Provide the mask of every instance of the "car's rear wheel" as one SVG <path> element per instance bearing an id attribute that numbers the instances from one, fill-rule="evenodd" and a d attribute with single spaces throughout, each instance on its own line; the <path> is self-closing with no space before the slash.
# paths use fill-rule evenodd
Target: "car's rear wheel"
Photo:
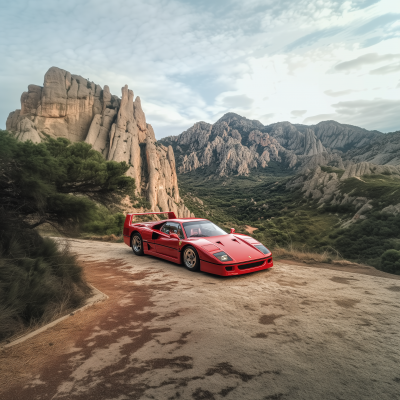
<path id="1" fill-rule="evenodd" d="M 132 237 L 131 246 L 132 244 L 132 249 L 135 255 L 141 256 L 144 254 L 143 247 L 143 241 L 141 235 L 137 232 L 135 232 Z"/>
<path id="2" fill-rule="evenodd" d="M 186 268 L 191 271 L 199 271 L 200 267 L 200 262 L 198 254 L 194 247 L 190 246 L 189 246 L 184 249 L 183 256 L 183 262 Z"/>

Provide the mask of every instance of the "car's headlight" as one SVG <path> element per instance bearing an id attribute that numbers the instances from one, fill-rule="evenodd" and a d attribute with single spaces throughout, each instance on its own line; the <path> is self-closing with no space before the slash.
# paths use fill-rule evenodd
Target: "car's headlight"
<path id="1" fill-rule="evenodd" d="M 232 261 L 232 260 L 229 255 L 228 255 L 224 252 L 222 251 L 220 252 L 212 254 L 221 261 Z"/>
<path id="2" fill-rule="evenodd" d="M 254 246 L 264 254 L 269 254 L 270 252 L 265 246 L 260 244 L 261 245 L 256 245 Z"/>

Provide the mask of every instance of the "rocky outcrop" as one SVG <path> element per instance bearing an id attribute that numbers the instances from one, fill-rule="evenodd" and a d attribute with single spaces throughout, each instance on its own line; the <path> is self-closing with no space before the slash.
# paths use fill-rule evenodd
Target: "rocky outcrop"
<path id="1" fill-rule="evenodd" d="M 281 146 L 288 150 L 292 151 L 297 155 L 312 156 L 324 152 L 325 149 L 320 140 L 316 136 L 312 129 L 308 128 L 300 130 L 295 126 L 288 122 L 280 122 L 267 127 L 267 130 L 272 137 L 278 141 Z"/>
<path id="2" fill-rule="evenodd" d="M 384 208 L 383 208 L 382 212 L 389 213 L 395 215 L 399 214 L 400 212 L 400 203 L 399 203 L 395 205 L 390 205 Z"/>
<path id="3" fill-rule="evenodd" d="M 346 156 L 354 162 L 367 162 L 380 165 L 400 165 L 400 131 L 396 132 L 378 136 L 376 140 L 361 148 L 350 151 Z"/>
<path id="4" fill-rule="evenodd" d="M 365 162 L 355 164 L 349 163 L 344 173 L 341 178 L 342 182 L 343 181 L 349 178 L 360 177 L 366 175 L 400 175 L 400 165 L 399 167 L 388 165 L 383 166 Z"/>
<path id="5" fill-rule="evenodd" d="M 327 151 L 323 151 L 325 152 L 320 153 L 310 156 L 302 157 L 298 160 L 297 169 L 302 170 L 313 169 L 319 166 L 330 166 L 335 167 L 339 169 L 344 169 L 345 165 L 342 158 L 340 154 Z"/>
<path id="6" fill-rule="evenodd" d="M 364 162 L 356 164 L 347 163 L 346 170 L 329 167 L 319 166 L 311 170 L 305 170 L 291 179 L 286 184 L 286 189 L 291 190 L 300 190 L 303 194 L 304 198 L 316 201 L 320 206 L 327 205 L 351 206 L 356 212 L 352 219 L 353 222 L 358 219 L 366 218 L 366 214 L 374 207 L 378 207 L 385 201 L 387 205 L 387 199 L 382 197 L 379 203 L 373 203 L 372 198 L 376 200 L 374 194 L 374 186 L 369 186 L 368 182 L 364 180 L 367 175 L 385 175 L 390 176 L 390 181 L 393 180 L 400 182 L 400 168 L 393 166 L 382 166 Z M 349 189 L 349 185 L 343 186 L 352 178 L 356 178 L 363 182 L 363 190 L 367 195 L 371 189 L 371 198 L 354 195 L 354 190 Z M 400 204 L 392 204 L 379 211 L 395 214 L 400 213 Z M 380 181 L 383 177 L 378 177 Z"/>
<path id="7" fill-rule="evenodd" d="M 185 206 L 179 195 L 174 154 L 172 147 L 162 145 L 156 141 L 153 129 L 146 121 L 139 96 L 134 99 L 134 93 L 126 86 L 122 88 L 122 98 L 110 94 L 108 86 L 101 87 L 78 75 L 73 75 L 62 69 L 51 67 L 46 74 L 43 87 L 29 84 L 28 91 L 21 95 L 21 109 L 10 113 L 6 125 L 7 130 L 14 132 L 17 138 L 22 141 L 31 140 L 37 144 L 47 135 L 54 138 L 63 137 L 75 142 L 84 141 L 90 144 L 108 160 L 120 162 L 124 161 L 130 166 L 127 174 L 135 179 L 138 194 L 145 197 L 149 202 L 153 211 L 170 210 L 182 217 L 193 216 Z"/>
<path id="8" fill-rule="evenodd" d="M 365 129 L 350 125 L 345 124 L 341 124 L 335 121 L 324 121 L 310 127 L 316 136 L 327 149 L 336 149 L 345 152 L 354 148 L 361 148 L 371 143 L 383 134 L 377 131 L 369 131 Z"/>
<path id="9" fill-rule="evenodd" d="M 297 170 L 311 169 L 321 165 L 328 165 L 343 169 L 347 164 L 343 160 L 343 151 L 356 148 L 363 148 L 371 143 L 382 134 L 376 131 L 370 131 L 349 125 L 340 124 L 334 121 L 327 121 L 311 126 L 281 122 L 265 126 L 257 120 L 250 120 L 233 113 L 228 113 L 214 124 L 200 122 L 178 136 L 167 137 L 161 141 L 165 144 L 173 146 L 178 158 L 178 169 L 181 174 L 201 168 L 208 168 L 208 173 L 220 176 L 226 176 L 231 174 L 248 175 L 252 168 L 267 168 L 271 161 L 276 161 L 286 168 Z"/>
<path id="10" fill-rule="evenodd" d="M 355 213 L 351 219 L 345 222 L 342 226 L 344 228 L 357 220 L 366 218 L 364 214 L 372 209 L 371 200 L 365 197 L 353 196 L 349 193 L 341 192 L 341 182 L 339 176 L 343 172 L 339 170 L 331 172 L 322 170 L 320 166 L 312 171 L 307 171 L 292 179 L 286 184 L 286 188 L 290 190 L 300 190 L 305 198 L 315 200 L 320 206 L 327 205 L 351 206 L 351 208 Z"/>

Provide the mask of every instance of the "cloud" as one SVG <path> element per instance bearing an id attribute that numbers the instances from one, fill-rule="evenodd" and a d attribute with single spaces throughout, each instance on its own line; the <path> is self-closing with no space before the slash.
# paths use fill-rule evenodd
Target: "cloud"
<path id="1" fill-rule="evenodd" d="M 400 20 L 400 14 L 392 13 L 388 13 L 384 15 L 382 15 L 373 19 L 369 22 L 365 24 L 354 30 L 355 35 L 361 35 L 366 34 L 378 29 L 385 27 L 390 24 L 392 23 Z"/>
<path id="2" fill-rule="evenodd" d="M 307 113 L 307 110 L 292 110 L 291 113 L 293 117 L 300 117 Z"/>
<path id="3" fill-rule="evenodd" d="M 222 104 L 226 107 L 230 109 L 242 108 L 243 109 L 249 109 L 254 102 L 254 100 L 245 95 L 236 95 L 232 96 L 224 97 L 222 101 Z"/>
<path id="4" fill-rule="evenodd" d="M 383 56 L 400 46 L 400 39 L 396 38 L 396 20 L 400 7 L 385 0 L 334 0 L 330 1 L 312 0 L 249 0 L 245 2 L 238 0 L 113 0 L 62 1 L 44 0 L 39 2 L 15 0 L 2 7 L 0 25 L 6 34 L 0 36 L 0 128 L 4 127 L 8 113 L 20 107 L 19 97 L 29 84 L 42 84 L 45 72 L 53 65 L 86 77 L 102 86 L 109 85 L 112 93 L 119 96 L 121 87 L 126 84 L 141 98 L 147 121 L 153 125 L 157 139 L 172 133 L 177 134 L 199 120 L 211 122 L 230 109 L 243 110 L 252 118 L 258 118 L 265 122 L 291 119 L 293 111 L 307 110 L 307 115 L 329 114 L 336 97 L 344 94 L 345 90 L 334 91 L 329 88 L 343 88 L 371 95 L 370 87 L 393 87 L 392 74 L 378 75 L 374 72 L 362 81 L 348 76 L 345 69 L 335 70 L 335 75 L 325 73 L 336 60 L 348 60 L 363 56 L 361 47 L 363 43 L 377 37 L 372 54 Z M 399 59 L 382 59 L 378 62 L 366 64 L 378 69 Z M 391 47 L 382 45 L 379 41 L 392 35 Z"/>
<path id="5" fill-rule="evenodd" d="M 262 124 L 267 124 L 271 123 L 271 121 L 275 115 L 275 113 L 266 113 L 268 114 L 264 114 L 259 117 L 260 122 L 264 123 Z"/>
<path id="6" fill-rule="evenodd" d="M 339 27 L 335 27 L 333 28 L 325 29 L 313 32 L 298 39 L 286 46 L 286 51 L 289 52 L 302 47 L 309 46 L 315 43 L 324 38 L 330 37 L 336 35 L 344 29 Z"/>
<path id="7" fill-rule="evenodd" d="M 319 114 L 305 118 L 302 123 L 305 124 L 316 124 L 322 121 L 333 120 L 337 120 L 337 114 L 333 113 L 329 113 L 331 114 Z"/>
<path id="8" fill-rule="evenodd" d="M 347 90 L 337 91 L 328 90 L 324 91 L 325 94 L 331 97 L 338 97 L 346 95 L 351 93 L 356 92 L 356 90 L 348 89 Z"/>
<path id="9" fill-rule="evenodd" d="M 400 54 L 390 54 L 380 55 L 376 53 L 369 53 L 348 61 L 343 62 L 335 66 L 334 69 L 337 71 L 347 71 L 352 69 L 359 68 L 363 66 L 381 62 L 395 59 L 400 58 Z"/>
<path id="10" fill-rule="evenodd" d="M 335 109 L 335 113 L 317 115 L 306 118 L 302 123 L 309 124 L 317 123 L 324 120 L 335 120 L 341 123 L 345 123 L 363 127 L 368 125 L 368 129 L 377 130 L 385 132 L 399 130 L 398 116 L 400 115 L 400 100 L 384 99 L 365 100 L 361 99 L 359 100 L 338 102 L 331 106 Z"/>
<path id="11" fill-rule="evenodd" d="M 400 63 L 396 63 L 398 64 L 393 64 L 384 66 L 370 71 L 370 74 L 373 75 L 383 75 L 400 71 Z"/>

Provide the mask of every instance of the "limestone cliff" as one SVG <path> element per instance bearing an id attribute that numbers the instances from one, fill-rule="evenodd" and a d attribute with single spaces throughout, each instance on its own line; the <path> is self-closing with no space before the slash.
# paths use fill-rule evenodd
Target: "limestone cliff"
<path id="1" fill-rule="evenodd" d="M 6 125 L 7 130 L 14 132 L 17 138 L 22 141 L 31 140 L 36 143 L 41 141 L 46 135 L 56 138 L 63 137 L 75 142 L 84 141 L 90 144 L 108 160 L 125 161 L 130 167 L 127 174 L 135 179 L 139 195 L 144 196 L 149 202 L 153 211 L 171 210 L 181 217 L 188 217 L 192 215 L 185 206 L 179 195 L 174 154 L 172 146 L 164 146 L 156 141 L 152 126 L 147 124 L 139 96 L 134 99 L 134 93 L 126 86 L 122 88 L 122 98 L 111 94 L 108 86 L 100 86 L 78 75 L 73 75 L 62 69 L 51 67 L 45 75 L 43 87 L 29 84 L 28 91 L 21 95 L 21 109 L 10 113 Z"/>

